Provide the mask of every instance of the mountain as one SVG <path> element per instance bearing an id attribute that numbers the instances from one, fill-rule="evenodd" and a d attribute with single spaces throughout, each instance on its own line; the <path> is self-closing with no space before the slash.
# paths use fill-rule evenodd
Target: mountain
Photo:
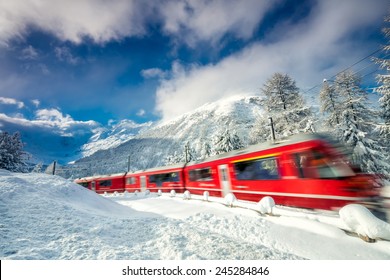
<path id="1" fill-rule="evenodd" d="M 116 147 L 134 137 L 142 131 L 148 128 L 153 124 L 150 122 L 139 124 L 131 120 L 123 120 L 117 123 L 112 123 L 107 127 L 100 127 L 96 129 L 94 134 L 90 138 L 81 148 L 81 153 L 82 157 L 86 157 L 91 155 L 96 152 L 103 149 L 108 149 Z"/>
<path id="2" fill-rule="evenodd" d="M 151 122 L 139 124 L 127 119 L 117 123 L 110 123 L 107 127 L 93 121 L 76 121 L 68 116 L 64 118 L 59 117 L 49 120 L 45 119 L 29 120 L 21 118 L 10 117 L 4 114 L 0 114 L 0 130 L 6 131 L 12 133 L 19 131 L 23 142 L 25 143 L 24 150 L 28 152 L 31 156 L 30 161 L 32 165 L 39 163 L 46 165 L 56 161 L 63 165 L 81 158 L 92 154 L 98 150 L 115 147 L 132 138 L 146 128 L 151 126 Z"/>
<path id="3" fill-rule="evenodd" d="M 204 143 L 212 144 L 215 138 L 227 129 L 232 133 L 236 133 L 244 144 L 249 144 L 249 134 L 258 118 L 263 115 L 260 97 L 256 96 L 236 96 L 212 103 L 208 103 L 193 111 L 166 122 L 162 122 L 141 130 L 136 136 L 116 147 L 110 149 L 100 150 L 95 153 L 75 162 L 72 167 L 72 170 L 79 170 L 79 172 L 64 175 L 65 177 L 72 176 L 83 176 L 95 174 L 104 174 L 122 172 L 127 171 L 129 164 L 131 170 L 137 170 L 149 168 L 157 166 L 165 165 L 167 157 L 176 154 L 184 154 L 184 147 L 186 143 L 189 143 L 190 148 L 196 151 L 201 150 Z M 99 141 L 91 142 L 91 152 L 93 147 L 92 143 L 99 143 Z"/>

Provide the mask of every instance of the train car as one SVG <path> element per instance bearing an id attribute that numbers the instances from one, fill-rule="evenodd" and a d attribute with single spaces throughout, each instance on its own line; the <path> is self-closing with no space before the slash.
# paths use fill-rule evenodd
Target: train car
<path id="1" fill-rule="evenodd" d="M 135 192 L 136 190 L 143 191 L 149 190 L 151 192 L 157 192 L 160 190 L 163 192 L 169 192 L 173 190 L 178 193 L 184 193 L 184 185 L 183 170 L 184 164 L 171 165 L 173 166 L 159 167 L 136 172 L 134 173 L 130 173 L 125 176 L 125 190 L 129 192 Z"/>
<path id="2" fill-rule="evenodd" d="M 120 174 L 105 175 L 89 177 L 82 178 L 75 180 L 75 182 L 97 193 L 102 194 L 106 192 L 108 193 L 119 192 L 124 192 L 125 188 L 124 187 L 125 173 L 118 173 Z"/>
<path id="3" fill-rule="evenodd" d="M 379 189 L 375 187 L 372 177 L 355 173 L 347 163 L 347 159 L 331 143 L 326 137 L 315 135 L 299 135 L 280 142 L 256 145 L 210 158 L 199 163 L 188 163 L 185 169 L 186 187 L 191 193 L 198 194 L 208 191 L 211 195 L 224 196 L 228 193 L 232 193 L 240 200 L 257 201 L 266 196 L 270 196 L 274 199 L 276 204 L 305 208 L 334 210 L 351 203 L 362 203 L 369 207 L 375 204 L 379 195 Z"/>

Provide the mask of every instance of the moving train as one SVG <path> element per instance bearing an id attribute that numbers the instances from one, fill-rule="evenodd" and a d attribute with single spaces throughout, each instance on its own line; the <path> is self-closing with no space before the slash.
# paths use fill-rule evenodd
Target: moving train
<path id="1" fill-rule="evenodd" d="M 338 147 L 325 136 L 313 134 L 301 134 L 289 138 L 285 140 L 259 144 L 211 157 L 199 162 L 192 162 L 137 171 L 132 173 L 126 173 L 79 178 L 75 182 L 97 193 L 149 191 L 154 192 L 172 192 L 182 193 L 187 190 L 192 194 L 203 195 L 206 190 L 210 196 L 224 197 L 229 193 L 233 193 L 237 199 L 241 200 L 259 202 L 264 196 L 271 196 L 277 205 L 314 209 L 335 210 L 352 203 L 362 204 L 369 208 L 374 208 L 378 203 L 380 195 L 381 183 L 374 175 L 364 174 L 355 171 Z"/>

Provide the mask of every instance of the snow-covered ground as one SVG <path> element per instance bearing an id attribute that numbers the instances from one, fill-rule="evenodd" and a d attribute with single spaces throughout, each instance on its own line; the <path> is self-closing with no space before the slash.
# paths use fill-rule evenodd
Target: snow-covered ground
<path id="1" fill-rule="evenodd" d="M 357 237 L 347 234 L 337 226 L 352 227 L 374 237 L 390 238 L 390 224 L 379 221 L 368 213 L 346 208 L 343 220 L 334 215 L 323 215 L 321 219 L 314 217 L 307 213 L 296 213 L 294 218 L 288 210 L 270 205 L 269 201 L 261 206 L 271 206 L 271 210 L 275 216 L 262 215 L 255 211 L 236 207 L 230 208 L 221 203 L 201 200 L 202 198 L 185 200 L 182 195 L 174 197 L 167 195 L 159 196 L 155 194 L 124 194 L 101 196 L 59 177 L 41 174 L 18 174 L 0 170 L 0 259 L 77 260 L 81 259 L 138 260 L 219 260 L 224 259 L 257 260 L 296 260 L 300 259 L 327 260 L 359 259 L 370 260 L 390 260 L 390 241 L 378 240 L 373 243 L 368 243 Z M 365 223 L 359 224 L 358 220 L 362 220 L 361 214 Z"/>

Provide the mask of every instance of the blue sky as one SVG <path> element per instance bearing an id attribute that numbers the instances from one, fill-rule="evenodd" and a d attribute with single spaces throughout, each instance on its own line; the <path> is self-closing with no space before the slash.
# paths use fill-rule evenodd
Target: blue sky
<path id="1" fill-rule="evenodd" d="M 138 123 L 170 119 L 210 102 L 235 94 L 257 94 L 266 80 L 275 72 L 288 73 L 302 90 L 306 91 L 373 52 L 386 42 L 380 29 L 385 25 L 383 19 L 389 10 L 388 0 L 328 0 L 324 1 L 250 0 L 167 0 L 161 1 L 91 0 L 77 1 L 49 0 L 38 1 L 2 0 L 0 6 L 0 128 L 6 128 L 10 122 L 22 126 L 43 126 L 64 132 L 70 127 L 95 126 L 97 122 L 103 124 L 124 119 L 131 119 Z M 357 70 L 366 67 L 361 74 L 365 75 L 376 68 L 368 59 L 356 66 Z M 312 96 L 318 95 L 318 88 L 309 92 Z"/>

